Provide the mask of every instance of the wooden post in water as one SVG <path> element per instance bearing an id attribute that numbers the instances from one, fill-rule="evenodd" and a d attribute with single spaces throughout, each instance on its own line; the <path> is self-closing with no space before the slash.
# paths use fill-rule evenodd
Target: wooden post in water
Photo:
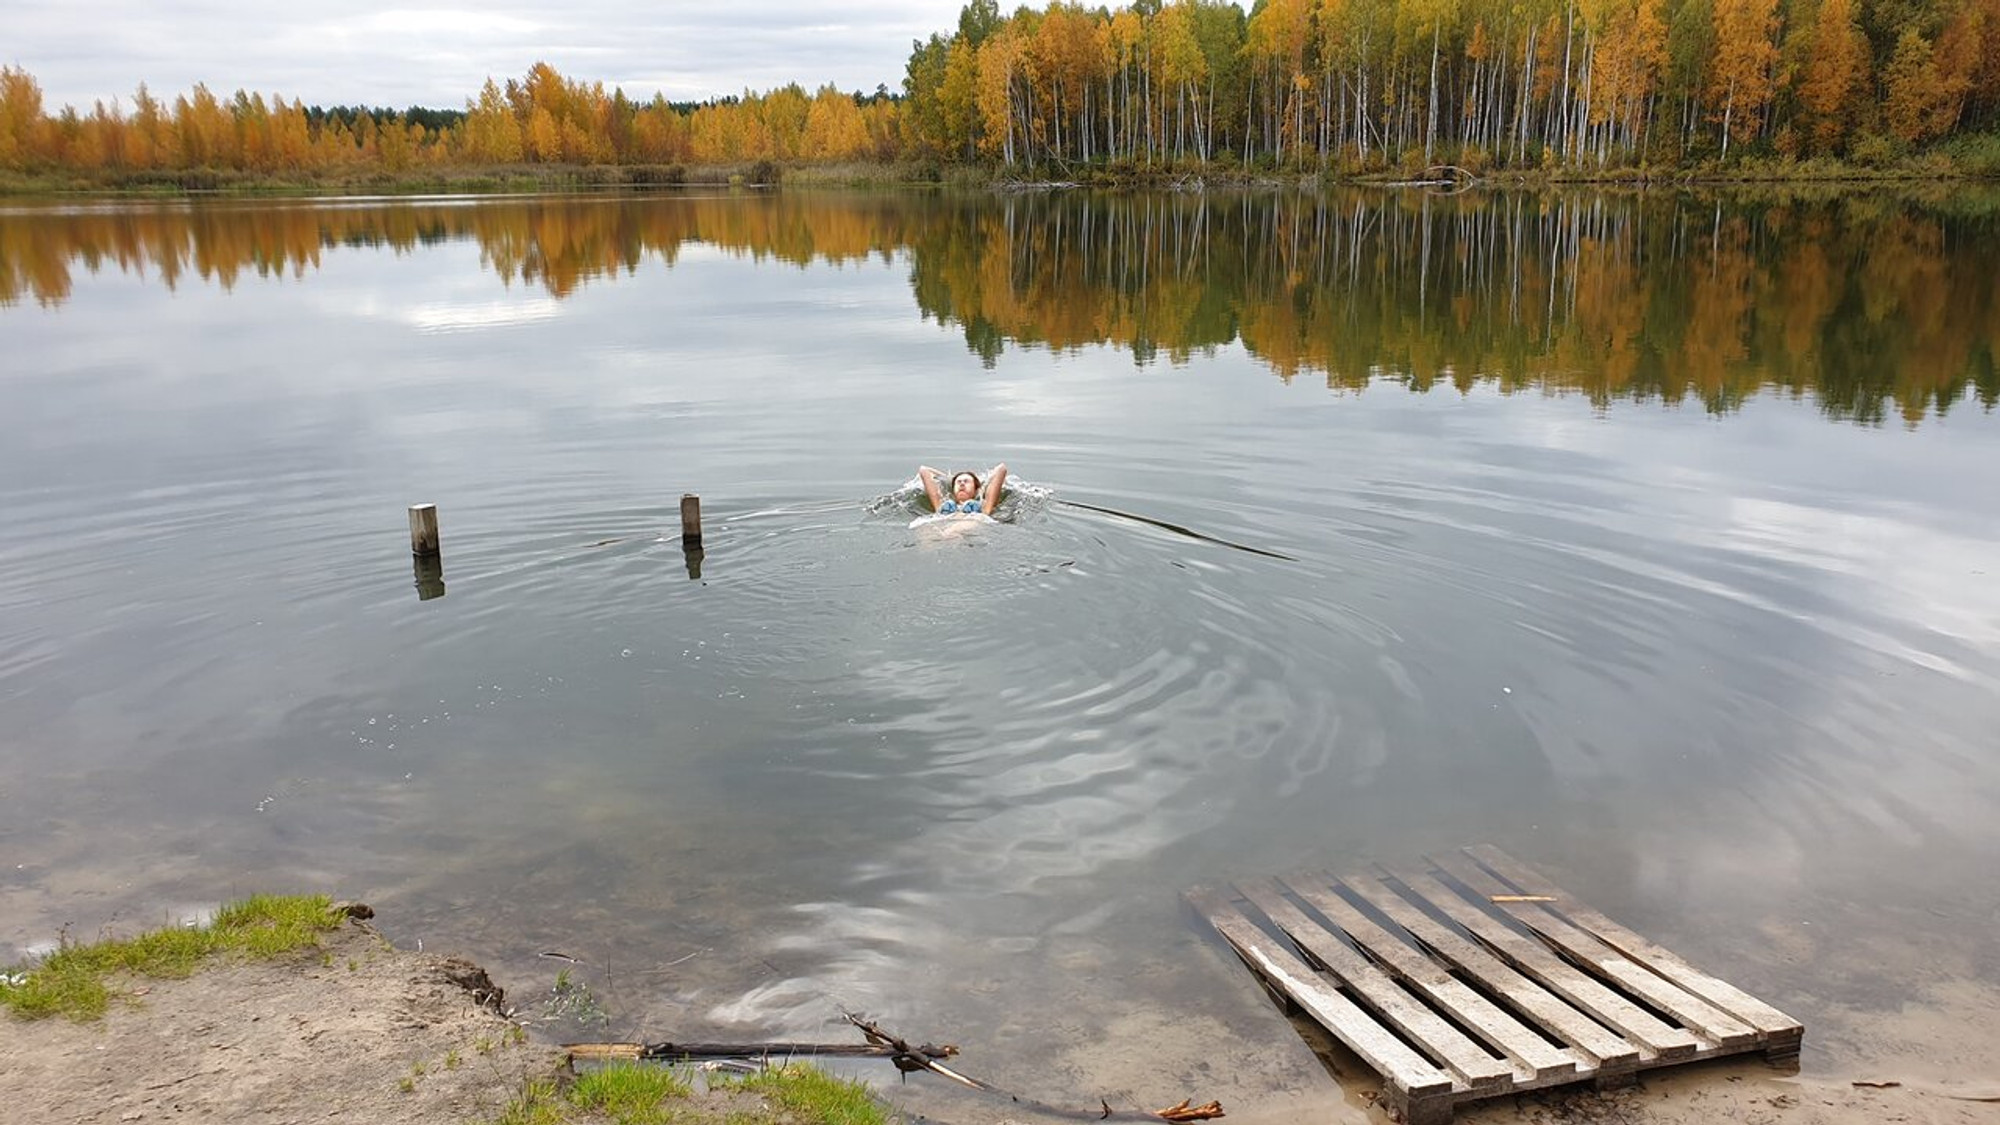
<path id="1" fill-rule="evenodd" d="M 687 493 L 681 498 L 680 505 L 683 549 L 689 551 L 699 550 L 703 547 L 700 510 L 700 500 L 697 494 Z"/>
<path id="2" fill-rule="evenodd" d="M 703 546 L 700 513 L 700 500 L 697 494 L 687 492 L 681 499 L 682 544 L 690 580 L 699 580 L 701 576 L 701 566 L 705 553 Z"/>
<path id="3" fill-rule="evenodd" d="M 445 592 L 443 578 L 437 513 L 435 504 L 413 504 L 408 509 L 415 582 L 420 600 L 431 600 L 443 596 Z"/>
<path id="4" fill-rule="evenodd" d="M 421 557 L 432 557 L 440 554 L 440 547 L 437 512 L 435 504 L 426 503 L 409 506 L 409 522 L 413 555 Z"/>

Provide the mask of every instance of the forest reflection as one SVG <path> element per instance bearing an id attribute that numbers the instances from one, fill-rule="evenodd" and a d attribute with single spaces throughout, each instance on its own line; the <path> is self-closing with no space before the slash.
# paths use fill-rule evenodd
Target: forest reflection
<path id="1" fill-rule="evenodd" d="M 229 289 L 248 277 L 307 276 L 337 247 L 380 246 L 400 251 L 470 239 L 499 282 L 539 287 L 557 299 L 656 262 L 670 269 L 684 246 L 697 244 L 790 264 L 907 261 L 918 314 L 962 329 L 968 346 L 992 365 L 1011 347 L 1120 347 L 1144 365 L 1238 344 L 1285 380 L 1312 378 L 1340 391 L 1381 383 L 1583 394 L 1593 403 L 1694 400 L 1725 413 L 1762 390 L 1810 396 L 1833 418 L 1917 422 L 1971 397 L 1990 410 L 2000 398 L 2000 197 L 1961 191 L 1933 199 L 1876 192 L 1729 198 L 1679 193 L 1432 194 L 1359 190 L 1333 193 L 921 195 L 785 193 L 704 198 L 647 196 L 129 205 L 0 211 L 0 302 L 58 305 L 70 295 L 76 271 L 116 267 L 174 288 L 195 279 Z"/>

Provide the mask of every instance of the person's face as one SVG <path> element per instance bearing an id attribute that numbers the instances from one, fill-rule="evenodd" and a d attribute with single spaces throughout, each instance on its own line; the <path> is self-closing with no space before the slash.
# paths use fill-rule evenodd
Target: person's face
<path id="1" fill-rule="evenodd" d="M 955 500 L 965 500 L 973 498 L 977 495 L 977 482 L 971 473 L 960 473 L 952 479 L 952 495 Z"/>

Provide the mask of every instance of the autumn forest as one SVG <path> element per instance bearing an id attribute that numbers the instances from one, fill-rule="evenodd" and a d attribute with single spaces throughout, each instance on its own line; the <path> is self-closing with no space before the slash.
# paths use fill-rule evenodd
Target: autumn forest
<path id="1" fill-rule="evenodd" d="M 1929 151 L 1946 155 L 1927 170 L 2000 174 L 2000 0 L 1257 0 L 1250 10 L 1218 0 L 1145 0 L 1117 9 L 1056 2 L 1003 15 L 994 0 L 971 0 L 955 28 L 914 43 L 900 92 L 787 87 L 696 104 L 641 99 L 536 62 L 521 79 L 489 80 L 458 109 L 321 108 L 262 91 L 219 95 L 204 84 L 166 99 L 140 84 L 130 98 L 52 110 L 28 70 L 0 68 L 0 170 L 114 178 L 218 169 L 274 177 L 556 165 L 569 167 L 910 162 L 1060 179 L 1088 169 L 1241 168 L 1352 172 L 1415 170 L 1433 166 L 1586 175 L 1634 169 L 1721 169 L 1756 160 L 1775 170 L 1823 159 L 1885 168 Z"/>

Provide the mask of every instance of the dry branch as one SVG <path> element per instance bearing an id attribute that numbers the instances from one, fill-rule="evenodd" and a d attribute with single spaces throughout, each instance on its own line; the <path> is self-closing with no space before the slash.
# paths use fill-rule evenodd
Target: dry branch
<path id="1" fill-rule="evenodd" d="M 734 1043 L 688 1043 L 660 1042 L 651 1044 L 633 1043 L 571 1043 L 561 1045 L 573 1058 L 652 1060 L 681 1059 L 804 1057 L 818 1056 L 839 1057 L 896 1057 L 904 1052 L 899 1047 L 875 1044 L 782 1042 Z M 937 1046 L 926 1043 L 909 1050 L 928 1058 L 940 1059 L 955 1056 L 959 1049 L 953 1045 Z"/>
<path id="2" fill-rule="evenodd" d="M 956 1071 L 939 1061 L 960 1054 L 955 1045 L 914 1044 L 853 1013 L 842 1014 L 868 1041 L 864 1044 L 831 1044 L 792 1042 L 726 1043 L 642 1043 L 620 1042 L 574 1043 L 562 1045 L 572 1059 L 621 1060 L 731 1059 L 767 1059 L 785 1057 L 887 1057 L 901 1072 L 928 1071 L 964 1087 L 1008 1098 L 1011 1102 L 1058 1115 L 1080 1119 L 1155 1119 L 1178 1123 L 1203 1121 L 1224 1116 L 1221 1105 L 1214 1101 L 1195 1106 L 1189 1097 L 1167 1108 L 1147 1113 L 1120 1112 L 1101 1101 L 1102 1112 L 1065 1110 L 1016 1095 Z"/>

